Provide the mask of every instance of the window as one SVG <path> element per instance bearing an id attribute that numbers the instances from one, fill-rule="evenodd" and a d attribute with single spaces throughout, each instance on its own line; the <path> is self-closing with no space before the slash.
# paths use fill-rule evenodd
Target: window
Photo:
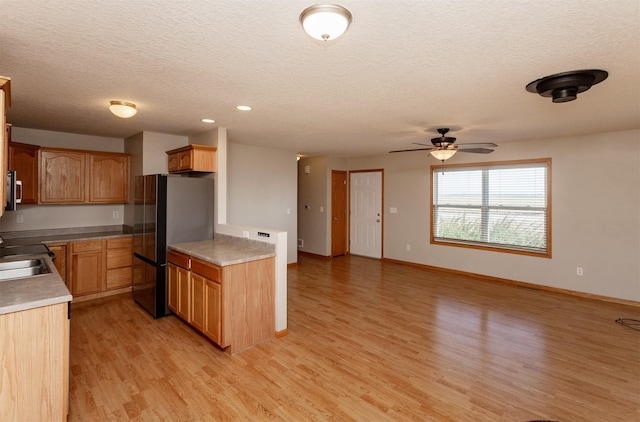
<path id="1" fill-rule="evenodd" d="M 540 256 L 551 257 L 550 212 L 551 185 L 550 181 L 551 159 L 541 159 L 496 163 L 465 165 L 431 166 L 432 182 L 431 202 L 432 208 L 431 243 L 470 247 Z"/>

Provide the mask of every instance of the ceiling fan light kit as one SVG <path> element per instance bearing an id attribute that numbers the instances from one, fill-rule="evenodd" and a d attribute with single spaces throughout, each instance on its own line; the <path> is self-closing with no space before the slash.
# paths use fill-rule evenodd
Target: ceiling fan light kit
<path id="1" fill-rule="evenodd" d="M 457 138 L 446 136 L 450 129 L 448 128 L 440 128 L 437 130 L 442 136 L 431 139 L 432 146 L 416 142 L 414 144 L 425 146 L 427 148 L 420 148 L 390 151 L 392 153 L 398 152 L 421 151 L 429 151 L 433 157 L 443 162 L 448 159 L 454 156 L 458 152 L 489 154 L 495 150 L 491 149 L 497 147 L 497 145 L 493 143 L 474 143 L 454 144 Z"/>
<path id="2" fill-rule="evenodd" d="M 590 89 L 594 85 L 600 83 L 608 77 L 608 72 L 603 70 L 591 69 L 580 70 L 565 72 L 547 76 L 536 80 L 528 84 L 525 89 L 529 92 L 536 93 L 544 97 L 551 97 L 553 103 L 562 103 L 572 101 L 576 99 L 578 94 Z"/>

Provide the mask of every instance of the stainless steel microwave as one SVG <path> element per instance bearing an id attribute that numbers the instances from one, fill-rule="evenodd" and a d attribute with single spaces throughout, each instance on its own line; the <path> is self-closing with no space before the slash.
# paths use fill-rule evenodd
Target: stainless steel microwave
<path id="1" fill-rule="evenodd" d="M 17 204 L 21 203 L 22 197 L 22 182 L 17 179 L 15 170 L 9 170 L 7 176 L 6 196 L 7 198 L 5 209 L 7 211 L 15 211 L 17 208 Z"/>

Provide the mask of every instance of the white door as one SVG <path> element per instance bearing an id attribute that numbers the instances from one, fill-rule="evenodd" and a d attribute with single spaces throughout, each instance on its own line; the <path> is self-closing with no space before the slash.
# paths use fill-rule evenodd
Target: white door
<path id="1" fill-rule="evenodd" d="M 382 258 L 382 171 L 367 171 L 365 172 L 351 172 L 350 177 L 350 254 L 378 258 Z"/>

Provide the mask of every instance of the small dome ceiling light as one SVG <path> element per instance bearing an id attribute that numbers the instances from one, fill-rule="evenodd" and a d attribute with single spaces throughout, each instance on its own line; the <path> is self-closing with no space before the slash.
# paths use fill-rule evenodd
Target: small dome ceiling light
<path id="1" fill-rule="evenodd" d="M 235 109 L 242 111 L 248 111 L 252 110 L 252 107 L 249 106 L 239 105 L 235 107 L 237 108 Z"/>
<path id="2" fill-rule="evenodd" d="M 110 101 L 109 109 L 112 113 L 118 117 L 123 118 L 129 118 L 133 116 L 137 113 L 136 107 L 137 106 L 133 103 L 122 101 Z"/>
<path id="3" fill-rule="evenodd" d="M 322 41 L 335 40 L 345 33 L 352 21 L 352 14 L 345 8 L 338 5 L 314 5 L 305 9 L 300 16 L 300 21 L 306 33 L 313 38 Z"/>
<path id="4" fill-rule="evenodd" d="M 581 93 L 589 89 L 594 85 L 603 81 L 608 77 L 608 71 L 592 69 L 590 70 L 581 70 L 565 72 L 552 75 L 541 78 L 530 83 L 526 87 L 527 92 L 537 93 L 544 97 L 551 97 L 553 103 L 560 103 L 572 101 L 576 99 L 578 93 Z"/>
<path id="5" fill-rule="evenodd" d="M 214 121 L 216 120 L 208 118 L 204 118 L 202 119 L 201 120 L 201 121 L 208 124 L 212 124 L 216 122 Z"/>

